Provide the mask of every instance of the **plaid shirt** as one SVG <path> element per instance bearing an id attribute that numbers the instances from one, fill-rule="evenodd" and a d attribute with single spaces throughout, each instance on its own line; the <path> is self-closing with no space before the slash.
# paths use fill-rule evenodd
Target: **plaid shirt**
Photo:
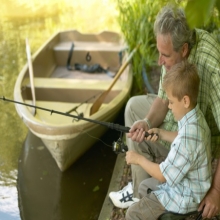
<path id="1" fill-rule="evenodd" d="M 200 90 L 198 98 L 198 103 L 201 110 L 205 116 L 207 122 L 209 126 L 211 131 L 212 151 L 212 156 L 218 158 L 220 155 L 220 98 L 220 45 L 211 34 L 203 30 L 195 29 L 196 38 L 196 42 L 191 50 L 188 58 L 189 62 L 196 64 L 200 78 Z M 171 111 L 169 111 L 166 116 L 164 123 L 163 128 L 167 130 L 173 131 L 177 130 L 177 122 L 175 122 Z M 165 92 L 162 88 L 163 77 L 166 73 L 165 67 L 162 67 L 162 75 L 158 92 L 158 96 L 163 99 L 167 99 Z M 169 148 L 170 144 L 167 142 L 163 142 L 164 145 Z"/>
<path id="2" fill-rule="evenodd" d="M 178 123 L 179 130 L 177 136 L 171 145 L 170 151 L 165 161 L 160 164 L 160 169 L 166 180 L 166 183 L 159 185 L 159 190 L 154 191 L 154 193 L 166 210 L 175 212 L 176 213 L 186 213 L 197 210 L 199 204 L 207 192 L 211 185 L 211 147 L 210 149 L 211 140 L 210 131 L 203 114 L 197 105 L 194 109 L 187 113 Z"/>

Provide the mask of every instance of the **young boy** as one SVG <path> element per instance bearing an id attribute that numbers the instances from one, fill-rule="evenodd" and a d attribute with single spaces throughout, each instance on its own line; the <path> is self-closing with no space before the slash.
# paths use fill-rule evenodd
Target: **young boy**
<path id="1" fill-rule="evenodd" d="M 139 187 L 140 200 L 129 207 L 126 214 L 126 220 L 146 219 L 155 220 L 166 210 L 177 213 L 183 214 L 197 210 L 200 203 L 210 187 L 212 178 L 211 172 L 210 131 L 203 114 L 200 110 L 197 104 L 197 99 L 199 88 L 199 78 L 195 65 L 191 64 L 186 61 L 182 61 L 172 67 L 170 71 L 165 75 L 162 86 L 166 93 L 169 101 L 169 107 L 178 123 L 178 132 L 172 132 L 157 128 L 150 129 L 148 132 L 157 134 L 152 137 L 148 136 L 147 140 L 155 141 L 159 139 L 172 142 L 171 147 L 166 159 L 159 164 L 150 161 L 143 156 L 133 151 L 127 151 L 126 156 L 127 164 L 132 164 L 141 166 L 145 171 L 151 175 L 151 178 L 142 181 Z"/>

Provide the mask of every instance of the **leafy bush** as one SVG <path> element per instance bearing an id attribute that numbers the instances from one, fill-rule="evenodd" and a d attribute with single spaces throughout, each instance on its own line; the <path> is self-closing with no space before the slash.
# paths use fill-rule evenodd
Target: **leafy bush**
<path id="1" fill-rule="evenodd" d="M 155 17 L 163 4 L 165 4 L 159 1 L 151 0 L 118 0 L 119 15 L 118 19 L 122 34 L 131 51 L 138 43 L 142 43 L 141 44 L 137 53 L 133 56 L 132 63 L 134 78 L 134 84 L 137 89 L 141 92 L 143 83 L 142 84 L 143 78 L 142 80 L 141 74 L 143 67 L 148 71 L 150 67 L 157 65 L 156 63 L 157 59 L 157 55 L 156 42 L 155 37 L 153 33 L 153 28 Z"/>
<path id="2" fill-rule="evenodd" d="M 142 0 L 117 0 L 117 4 L 119 11 L 118 21 L 124 38 L 129 47 L 130 52 L 138 43 L 142 43 L 137 53 L 133 56 L 132 63 L 132 69 L 134 77 L 134 87 L 136 90 L 135 94 L 142 93 L 143 89 L 143 79 L 142 75 L 143 69 L 146 69 L 146 73 L 150 82 L 150 76 L 149 72 L 157 66 L 157 55 L 156 40 L 153 31 L 153 27 L 156 16 L 160 9 L 169 2 L 175 2 L 186 9 L 186 15 L 190 24 L 192 28 L 196 27 L 208 30 L 210 32 L 214 32 L 215 36 L 220 39 L 220 31 L 218 31 L 216 35 L 216 30 L 220 27 L 219 16 L 218 5 L 216 4 L 220 1 L 210 0 L 201 0 L 205 4 L 201 4 L 200 0 L 190 0 L 192 1 L 184 0 Z M 201 10 L 197 10 L 199 6 Z M 200 11 L 202 11 L 202 17 Z"/>

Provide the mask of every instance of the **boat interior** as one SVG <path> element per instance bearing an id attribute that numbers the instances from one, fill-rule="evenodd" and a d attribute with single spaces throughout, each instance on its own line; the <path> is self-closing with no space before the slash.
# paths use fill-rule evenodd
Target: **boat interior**
<path id="1" fill-rule="evenodd" d="M 118 34 L 106 31 L 96 35 L 88 34 L 82 34 L 77 31 L 67 31 L 56 34 L 50 39 L 33 55 L 32 59 L 34 86 L 30 83 L 31 75 L 27 64 L 23 69 L 20 77 L 20 88 L 23 101 L 30 104 L 33 103 L 38 106 L 43 106 L 46 108 L 55 109 L 59 111 L 66 112 L 75 107 L 77 109 L 74 113 L 80 114 L 82 111 L 85 117 L 89 115 L 89 111 L 92 104 L 101 93 L 109 88 L 109 86 L 113 80 L 115 75 L 124 61 L 127 47 L 121 41 Z M 104 106 L 115 98 L 123 89 L 128 79 L 128 67 L 120 77 L 112 88 L 105 100 L 102 106 Z M 41 121 L 49 119 L 44 115 L 49 113 L 39 110 Z M 61 117 L 65 120 L 63 116 L 57 116 L 57 120 L 51 119 L 51 123 L 57 123 Z"/>

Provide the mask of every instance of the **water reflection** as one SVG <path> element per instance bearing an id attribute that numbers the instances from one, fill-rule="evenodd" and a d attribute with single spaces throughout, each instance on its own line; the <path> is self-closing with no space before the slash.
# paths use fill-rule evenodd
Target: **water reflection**
<path id="1" fill-rule="evenodd" d="M 104 146 L 99 142 L 94 145 L 90 150 L 66 171 L 62 173 L 60 171 L 51 155 L 40 139 L 29 132 L 24 143 L 19 161 L 18 172 L 18 183 L 17 185 L 19 197 L 19 205 L 21 218 L 24 220 L 42 220 L 46 219 L 57 220 L 67 220 L 71 219 L 78 220 L 98 219 L 99 214 L 106 194 L 106 190 L 112 174 L 114 162 L 116 158 L 110 147 Z M 108 143 L 111 139 L 109 135 L 102 138 Z M 117 135 L 116 132 L 113 136 Z"/>
<path id="2" fill-rule="evenodd" d="M 68 0 L 46 0 L 42 1 L 36 0 L 13 0 L 15 1 L 2 0 L 0 10 L 0 96 L 4 96 L 13 100 L 13 92 L 15 81 L 19 72 L 26 62 L 25 43 L 26 38 L 28 36 L 32 54 L 56 31 L 68 29 L 76 29 L 82 32 L 90 32 L 95 33 L 104 30 L 119 31 L 116 17 L 117 12 L 114 0 L 82 0 L 78 1 Z M 26 147 L 22 148 L 22 146 L 28 131 L 16 112 L 13 104 L 0 101 L 0 106 L 0 127 L 1 128 L 0 139 L 0 219 L 8 220 L 21 219 L 18 208 L 17 185 L 16 177 L 19 176 L 19 186 L 24 187 L 20 192 L 24 193 L 23 199 L 20 202 L 22 216 L 29 215 L 26 219 L 32 220 L 28 209 L 25 209 L 27 201 L 33 205 L 30 211 L 35 216 L 40 215 L 40 211 L 37 207 L 41 203 L 46 206 L 54 204 L 54 208 L 49 209 L 54 215 L 60 211 L 67 213 L 73 211 L 73 204 L 77 204 L 76 200 L 66 200 L 62 195 L 66 197 L 75 196 L 70 189 L 80 187 L 75 185 L 74 177 L 72 173 L 68 174 L 71 170 L 64 174 L 54 171 L 48 172 L 49 167 L 44 170 L 33 170 L 39 168 L 37 164 L 22 167 L 23 171 L 17 175 L 19 155 L 23 151 L 34 152 Z M 39 190 L 42 195 L 37 193 L 37 189 L 30 191 L 26 191 L 25 185 L 34 182 L 40 185 L 46 178 L 51 178 L 51 182 L 48 188 L 44 185 L 48 190 L 44 191 Z M 100 203 L 98 195 L 91 194 L 91 188 L 84 202 L 90 200 L 90 203 Z M 85 182 L 86 187 L 89 181 L 94 188 L 99 182 L 99 179 L 90 179 Z M 26 176 L 22 176 L 28 169 L 32 169 L 33 173 Z M 46 160 L 47 166 L 52 166 L 53 161 Z M 54 199 L 49 200 L 47 193 L 54 195 Z M 19 164 L 19 168 L 25 163 L 24 157 Z M 60 198 L 58 199 L 54 193 L 60 191 Z M 65 211 L 59 208 L 63 203 L 66 207 Z M 79 169 L 84 165 L 80 165 L 77 172 L 86 172 Z M 47 151 L 43 150 L 35 149 L 38 153 Z M 83 185 L 83 175 L 79 184 Z M 38 197 L 31 197 L 35 192 Z M 28 161 L 28 154 L 26 153 L 26 157 Z M 67 205 L 64 201 L 69 202 Z M 35 218 L 38 219 L 46 219 L 44 218 Z M 37 198 L 36 202 L 33 198 Z M 82 209 L 78 206 L 78 210 Z M 94 212 L 88 210 L 86 212 Z M 44 178 L 41 181 L 40 177 Z M 69 179 L 69 186 L 67 183 Z"/>
<path id="3" fill-rule="evenodd" d="M 0 219 L 5 219 L 3 220 L 11 219 L 15 220 L 20 219 L 19 209 L 17 203 L 17 191 L 16 187 L 14 187 L 16 184 L 17 174 L 17 170 L 14 170 L 9 173 L 9 176 L 4 173 L 1 172 L 0 191 L 0 210 L 1 216 L 0 214 Z"/>

